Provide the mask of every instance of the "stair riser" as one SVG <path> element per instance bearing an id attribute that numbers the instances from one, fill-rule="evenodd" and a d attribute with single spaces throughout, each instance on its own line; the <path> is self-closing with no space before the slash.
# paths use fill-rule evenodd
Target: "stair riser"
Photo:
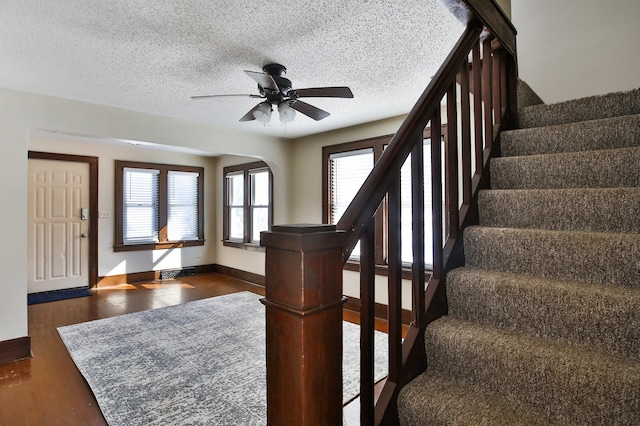
<path id="1" fill-rule="evenodd" d="M 464 327 L 459 324 L 442 326 L 436 322 L 429 326 L 425 335 L 428 367 L 432 372 L 445 374 L 455 380 L 485 387 L 504 396 L 508 400 L 523 401 L 546 413 L 550 419 L 566 424 L 615 424 L 617 419 L 625 419 L 624 424 L 640 424 L 640 368 L 638 364 L 629 363 L 620 358 L 621 365 L 610 365 L 612 358 L 601 358 L 595 353 L 580 355 L 573 351 L 563 351 L 552 345 L 540 345 L 528 339 L 516 340 L 500 334 L 479 332 L 477 327 Z"/>
<path id="2" fill-rule="evenodd" d="M 548 190 L 503 190 L 481 191 L 479 195 L 479 203 L 480 225 L 495 227 L 524 228 L 571 231 L 615 232 L 628 233 L 640 233 L 640 221 L 637 216 L 640 211 L 640 188 L 610 188 L 605 189 L 570 189 Z"/>
<path id="3" fill-rule="evenodd" d="M 640 146 L 640 115 L 634 115 L 593 121 L 556 126 L 508 131 L 501 134 L 501 156 L 513 156 L 532 155 L 620 148 Z"/>
<path id="4" fill-rule="evenodd" d="M 502 157 L 490 160 L 491 190 L 479 193 L 480 225 L 464 229 L 465 266 L 447 274 L 448 315 L 431 322 L 424 333 L 428 369 L 401 391 L 398 402 L 402 424 L 463 425 L 597 424 L 640 425 L 640 90 L 594 97 L 550 105 L 538 105 L 521 108 L 519 116 L 522 129 L 501 134 Z"/>
<path id="5" fill-rule="evenodd" d="M 548 278 L 581 281 L 589 283 L 619 286 L 640 289 L 640 234 L 620 234 L 586 233 L 499 228 L 471 227 L 464 231 L 464 244 L 466 264 L 478 268 L 523 274 L 535 275 Z"/>
<path id="6" fill-rule="evenodd" d="M 495 158 L 490 163 L 491 185 L 492 189 L 537 189 L 570 188 L 587 188 L 640 187 L 640 147 L 623 149 L 547 155 Z"/>
<path id="7" fill-rule="evenodd" d="M 640 88 L 636 90 L 586 98 L 548 105 L 537 105 L 520 109 L 519 114 L 519 124 L 521 128 L 527 128 L 547 126 L 620 116 L 640 113 Z"/>
<path id="8" fill-rule="evenodd" d="M 640 360 L 640 298 L 636 292 L 603 288 L 599 289 L 583 283 L 560 282 L 531 277 L 500 273 L 485 272 L 471 268 L 461 268 L 450 273 L 447 277 L 447 297 L 450 316 L 511 330 L 516 330 L 551 339 Z"/>
<path id="9" fill-rule="evenodd" d="M 482 425 L 491 426 L 501 425 L 518 426 L 549 426 L 549 422 L 545 420 L 541 414 L 533 411 L 531 407 L 517 402 L 507 401 L 499 394 L 482 391 L 477 387 L 456 381 L 451 381 L 445 376 L 429 372 L 425 375 L 418 377 L 415 381 L 403 388 L 398 398 L 400 425 L 427 425 L 432 426 L 461 425 L 478 426 Z M 425 398 L 425 394 L 430 396 Z"/>

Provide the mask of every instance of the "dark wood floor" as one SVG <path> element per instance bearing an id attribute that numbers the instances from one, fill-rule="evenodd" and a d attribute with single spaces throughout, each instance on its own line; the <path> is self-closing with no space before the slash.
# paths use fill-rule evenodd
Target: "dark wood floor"
<path id="1" fill-rule="evenodd" d="M 57 327 L 177 304 L 242 291 L 249 291 L 263 295 L 265 288 L 218 274 L 202 274 L 197 276 L 168 281 L 118 285 L 95 290 L 93 296 L 28 306 L 29 324 L 33 357 L 0 366 L 0 426 L 29 425 L 61 425 L 70 426 L 107 425 L 92 393 L 75 366 L 57 332 Z M 349 425 L 358 424 L 358 402 L 356 401 L 345 408 L 345 417 Z M 345 311 L 345 320 L 358 323 L 358 313 Z M 375 327 L 385 332 L 386 325 L 381 320 Z"/>

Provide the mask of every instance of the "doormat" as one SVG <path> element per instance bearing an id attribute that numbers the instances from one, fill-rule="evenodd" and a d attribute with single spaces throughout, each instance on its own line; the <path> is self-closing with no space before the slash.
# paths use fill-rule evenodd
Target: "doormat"
<path id="1" fill-rule="evenodd" d="M 93 294 L 86 288 L 77 288 L 75 289 L 59 290 L 55 291 L 36 293 L 32 293 L 27 295 L 27 301 L 28 305 L 38 304 L 43 303 L 69 299 L 90 296 Z"/>

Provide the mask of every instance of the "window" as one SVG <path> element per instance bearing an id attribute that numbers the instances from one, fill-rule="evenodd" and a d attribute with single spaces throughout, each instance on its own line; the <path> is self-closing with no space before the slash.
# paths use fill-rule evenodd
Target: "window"
<path id="1" fill-rule="evenodd" d="M 115 251 L 160 249 L 199 245 L 204 245 L 203 182 L 204 169 L 200 167 L 178 166 L 121 161 L 116 161 L 116 166 Z"/>
<path id="2" fill-rule="evenodd" d="M 272 174 L 266 163 L 262 162 L 249 163 L 223 168 L 224 180 L 224 189 L 223 240 L 225 245 L 245 248 L 258 247 L 260 240 L 260 232 L 269 230 L 272 224 Z"/>
<path id="3" fill-rule="evenodd" d="M 323 217 L 325 223 L 337 223 L 388 144 L 392 140 L 390 136 L 383 137 L 323 147 L 323 198 L 325 202 Z M 404 264 L 408 266 L 413 262 L 412 246 L 411 175 L 411 155 L 409 155 L 401 170 L 401 257 Z M 424 147 L 425 205 L 425 264 L 432 265 L 432 244 L 431 216 L 431 154 L 429 133 L 427 129 L 424 138 Z M 378 209 L 375 220 L 376 256 L 375 263 L 379 266 L 386 266 L 386 201 L 382 201 L 382 208 Z M 359 246 L 355 246 L 350 259 L 351 263 L 359 260 Z"/>

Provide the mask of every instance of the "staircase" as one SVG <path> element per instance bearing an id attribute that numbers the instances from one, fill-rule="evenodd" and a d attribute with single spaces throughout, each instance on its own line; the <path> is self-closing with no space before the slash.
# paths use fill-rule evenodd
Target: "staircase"
<path id="1" fill-rule="evenodd" d="M 491 161 L 491 189 L 479 193 L 480 225 L 467 228 L 464 233 L 465 266 L 448 273 L 446 282 L 449 314 L 429 324 L 425 332 L 427 371 L 402 388 L 397 404 L 402 425 L 640 425 L 640 93 L 640 89 L 548 105 L 533 105 L 519 109 L 520 129 L 501 134 L 502 156 Z"/>

